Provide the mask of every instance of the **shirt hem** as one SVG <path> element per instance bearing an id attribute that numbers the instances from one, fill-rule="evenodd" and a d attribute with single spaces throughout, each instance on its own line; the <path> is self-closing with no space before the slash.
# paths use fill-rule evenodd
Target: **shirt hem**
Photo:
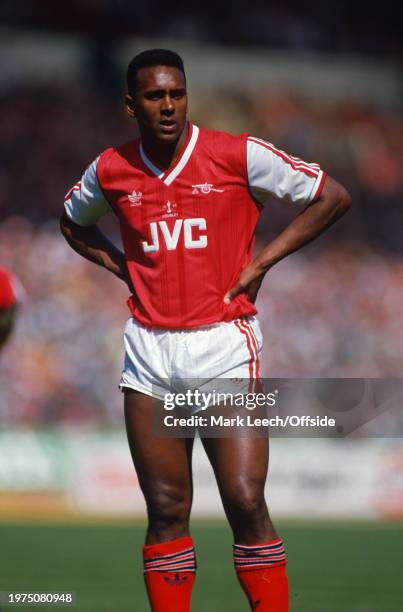
<path id="1" fill-rule="evenodd" d="M 130 299 L 129 297 L 128 304 L 131 315 L 136 321 L 147 328 L 171 330 L 188 330 L 201 328 L 221 323 L 230 323 L 235 320 L 241 318 L 246 318 L 255 316 L 258 310 L 254 308 L 249 311 L 235 313 L 233 316 L 225 312 L 222 317 L 217 317 L 215 316 L 207 319 L 199 320 L 194 323 L 169 324 L 155 323 L 143 319 L 134 312 L 130 306 Z"/>

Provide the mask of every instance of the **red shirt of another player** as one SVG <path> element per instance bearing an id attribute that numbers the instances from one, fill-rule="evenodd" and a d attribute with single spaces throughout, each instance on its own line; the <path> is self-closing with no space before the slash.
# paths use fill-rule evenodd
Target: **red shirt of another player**
<path id="1" fill-rule="evenodd" d="M 16 296 L 15 292 L 14 285 L 11 274 L 4 268 L 0 268 L 0 310 L 8 308 L 16 305 Z"/>

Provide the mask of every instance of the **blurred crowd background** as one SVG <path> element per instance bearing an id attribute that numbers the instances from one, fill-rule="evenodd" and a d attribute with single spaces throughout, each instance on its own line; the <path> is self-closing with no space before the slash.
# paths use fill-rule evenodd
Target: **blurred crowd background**
<path id="1" fill-rule="evenodd" d="M 174 36 L 183 39 L 213 41 L 223 45 L 232 44 L 248 46 L 253 45 L 267 46 L 271 48 L 327 50 L 338 52 L 356 52 L 380 56 L 397 57 L 401 53 L 402 43 L 399 20 L 394 20 L 388 2 L 382 3 L 382 10 L 376 5 L 363 7 L 360 3 L 352 3 L 345 0 L 330 0 L 324 4 L 319 0 L 302 3 L 295 0 L 278 1 L 252 0 L 246 5 L 242 0 L 232 0 L 231 4 L 207 0 L 199 4 L 178 0 L 167 8 L 163 0 L 149 0 L 145 3 L 138 0 L 61 0 L 56 4 L 51 0 L 3 0 L 0 10 L 0 18 L 4 23 L 38 28 L 42 30 L 80 32 L 113 39 L 126 35 Z"/>
<path id="2" fill-rule="evenodd" d="M 132 55 L 118 51 L 123 40 L 128 50 L 137 36 L 148 36 L 148 46 L 161 46 L 161 37 L 170 37 L 171 47 L 186 41 L 185 63 L 190 73 L 195 55 L 203 62 L 203 44 L 215 45 L 218 67 L 221 53 L 235 45 L 256 55 L 280 49 L 292 59 L 296 54 L 314 51 L 331 71 L 337 58 L 376 61 L 377 71 L 400 67 L 402 42 L 393 23 L 381 12 L 362 14 L 362 7 L 338 2 L 312 2 L 302 9 L 291 3 L 250 2 L 246 15 L 240 2 L 216 6 L 205 2 L 201 13 L 180 1 L 168 8 L 156 0 L 145 3 L 117 1 L 37 2 L 25 0 L 1 3 L 2 32 L 15 42 L 0 73 L 0 264 L 15 273 L 23 288 L 15 334 L 0 356 L 0 423 L 38 426 L 61 423 L 122 424 L 122 400 L 117 388 L 123 359 L 122 330 L 128 312 L 124 303 L 128 292 L 121 282 L 74 254 L 59 234 L 58 223 L 64 195 L 90 162 L 106 147 L 126 141 L 136 132 L 124 115 L 123 102 L 125 64 Z M 353 196 L 353 211 L 319 240 L 277 266 L 267 277 L 260 293 L 258 304 L 266 345 L 264 361 L 266 374 L 275 377 L 400 377 L 403 360 L 403 248 L 402 200 L 403 120 L 401 102 L 392 99 L 385 103 L 355 95 L 336 96 L 328 92 L 319 79 L 311 94 L 285 86 L 273 88 L 263 80 L 247 87 L 241 75 L 235 84 L 210 83 L 208 73 L 204 83 L 191 83 L 191 119 L 200 126 L 255 134 L 306 160 L 318 162 L 329 174 L 344 184 Z M 67 37 L 70 47 L 84 49 L 70 74 L 47 77 L 46 68 L 52 51 L 39 43 L 50 35 Z M 281 203 L 269 200 L 259 223 L 257 249 L 270 240 L 293 218 L 295 210 Z M 43 50 L 43 71 L 31 71 L 28 39 L 37 41 L 35 62 L 41 66 Z M 115 219 L 105 219 L 103 227 L 119 242 Z M 382 85 L 374 79 L 374 91 Z"/>

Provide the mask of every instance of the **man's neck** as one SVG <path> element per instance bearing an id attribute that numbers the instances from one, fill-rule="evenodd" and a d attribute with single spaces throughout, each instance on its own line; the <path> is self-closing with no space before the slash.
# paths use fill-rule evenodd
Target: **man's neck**
<path id="1" fill-rule="evenodd" d="M 143 149 L 146 155 L 160 168 L 164 170 L 172 166 L 180 154 L 182 150 L 189 133 L 189 122 L 186 122 L 185 126 L 181 134 L 177 140 L 173 142 L 167 142 L 148 137 L 147 135 L 143 134 L 141 138 Z"/>

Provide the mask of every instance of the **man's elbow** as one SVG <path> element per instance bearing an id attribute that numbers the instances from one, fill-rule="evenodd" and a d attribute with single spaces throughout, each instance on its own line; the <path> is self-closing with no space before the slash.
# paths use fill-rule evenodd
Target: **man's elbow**
<path id="1" fill-rule="evenodd" d="M 62 214 L 60 217 L 59 225 L 61 233 L 64 237 L 67 241 L 71 235 L 71 233 L 72 223 L 70 219 L 67 215 L 65 211 L 64 210 Z"/>
<path id="2" fill-rule="evenodd" d="M 350 195 L 346 188 L 335 180 L 330 177 L 327 177 L 322 193 L 318 201 L 322 201 L 329 214 L 336 219 L 345 214 L 351 206 L 351 202 L 352 200 Z"/>
<path id="3" fill-rule="evenodd" d="M 337 209 L 340 214 L 341 215 L 345 214 L 350 208 L 352 203 L 352 199 L 350 194 L 344 187 L 340 185 L 339 188 L 338 198 L 336 204 Z"/>
<path id="4" fill-rule="evenodd" d="M 64 237 L 67 229 L 66 218 L 65 219 L 66 214 L 67 213 L 63 212 L 59 220 L 59 227 L 61 232 Z"/>

